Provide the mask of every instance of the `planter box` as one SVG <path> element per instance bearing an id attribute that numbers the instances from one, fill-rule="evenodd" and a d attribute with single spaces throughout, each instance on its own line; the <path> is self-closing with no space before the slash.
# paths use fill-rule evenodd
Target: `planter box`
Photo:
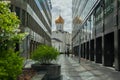
<path id="1" fill-rule="evenodd" d="M 33 64 L 31 65 L 32 69 L 33 69 L 38 72 L 41 71 L 47 71 L 48 66 L 53 64 L 41 64 L 35 63 L 37 64 Z"/>
<path id="2" fill-rule="evenodd" d="M 46 74 L 43 80 L 60 80 L 61 76 L 61 66 L 57 64 L 33 64 L 31 67 L 36 71 L 38 72 L 43 71 L 47 72 L 46 73 Z"/>
<path id="3" fill-rule="evenodd" d="M 61 74 L 61 66 L 57 64 L 53 64 L 55 65 L 50 65 L 48 68 L 46 76 L 47 78 L 47 80 L 60 80 Z"/>

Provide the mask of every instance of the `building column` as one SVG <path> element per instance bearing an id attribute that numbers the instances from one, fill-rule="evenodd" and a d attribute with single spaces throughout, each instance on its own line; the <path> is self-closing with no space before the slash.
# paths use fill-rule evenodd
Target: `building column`
<path id="1" fill-rule="evenodd" d="M 31 57 L 32 51 L 32 40 L 30 40 L 30 56 L 28 57 Z"/>
<path id="2" fill-rule="evenodd" d="M 104 61 L 104 55 L 105 51 L 104 53 L 105 48 L 104 41 L 104 32 L 102 35 L 102 64 L 104 65 L 105 64 Z"/>
<path id="3" fill-rule="evenodd" d="M 29 38 L 29 36 L 27 36 L 26 39 L 26 49 L 27 59 L 30 58 L 30 43 L 31 45 Z"/>

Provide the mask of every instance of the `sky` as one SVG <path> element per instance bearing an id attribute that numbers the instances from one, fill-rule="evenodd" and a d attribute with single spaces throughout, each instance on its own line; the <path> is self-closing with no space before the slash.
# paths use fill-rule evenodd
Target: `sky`
<path id="1" fill-rule="evenodd" d="M 72 21 L 72 0 L 51 0 L 52 4 L 52 31 L 55 31 L 56 29 L 55 21 L 58 16 L 61 15 L 64 20 L 64 30 L 70 32 L 71 34 L 72 30 L 72 23 L 71 25 Z"/>

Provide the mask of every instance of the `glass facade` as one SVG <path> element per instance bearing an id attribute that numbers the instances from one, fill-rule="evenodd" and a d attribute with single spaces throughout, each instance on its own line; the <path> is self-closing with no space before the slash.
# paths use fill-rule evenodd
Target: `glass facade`
<path id="1" fill-rule="evenodd" d="M 73 1 L 73 17 L 72 15 L 73 21 L 75 17 L 78 16 L 81 18 L 82 22 L 79 26 L 79 29 L 76 29 L 76 24 L 73 23 L 72 42 L 72 49 L 75 55 L 76 55 L 80 54 L 80 58 L 81 57 L 87 60 L 94 61 L 97 63 L 103 64 L 104 66 L 115 67 L 115 69 L 120 71 L 120 54 L 119 56 L 120 50 L 120 30 L 120 0 L 75 0 L 75 3 L 74 0 Z M 80 41 L 79 39 L 80 36 Z M 79 7 L 78 5 L 79 3 Z"/>
<path id="2" fill-rule="evenodd" d="M 31 56 L 31 54 L 30 54 L 38 45 L 42 44 L 51 45 L 51 20 L 52 22 L 51 13 L 51 7 L 50 0 L 11 0 L 11 8 L 10 6 L 11 11 L 17 12 L 16 13 L 16 15 L 20 18 L 21 22 L 20 28 L 22 32 L 27 32 L 28 34 L 26 38 L 26 40 L 25 38 L 22 44 L 20 44 L 20 47 L 19 47 L 22 54 L 20 55 L 27 57 L 27 58 Z"/>
<path id="3" fill-rule="evenodd" d="M 101 17 L 100 18 L 101 15 L 100 10 L 102 9 L 99 8 L 96 13 L 99 13 L 95 15 L 97 16 L 96 17 L 92 14 L 91 13 L 94 6 L 98 4 L 99 0 L 75 0 L 74 2 L 73 0 L 73 5 L 72 10 L 73 8 L 73 13 L 72 18 L 74 19 L 77 15 L 82 21 L 82 23 L 78 26 L 75 24 L 73 24 L 73 25 L 72 40 L 76 39 L 78 39 L 74 37 L 79 37 L 78 32 L 80 34 L 81 38 L 81 42 L 84 42 L 89 40 L 89 38 L 93 38 L 94 36 L 93 37 L 94 31 L 94 20 L 96 20 L 96 23 L 99 22 L 99 21 Z M 77 29 L 75 28 L 78 27 Z M 78 42 L 77 44 L 79 45 Z"/>

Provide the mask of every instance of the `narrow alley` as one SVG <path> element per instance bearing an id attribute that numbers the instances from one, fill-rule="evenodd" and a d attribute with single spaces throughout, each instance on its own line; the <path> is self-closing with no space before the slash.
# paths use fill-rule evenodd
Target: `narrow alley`
<path id="1" fill-rule="evenodd" d="M 0 0 L 0 80 L 120 80 L 120 0 Z"/>

